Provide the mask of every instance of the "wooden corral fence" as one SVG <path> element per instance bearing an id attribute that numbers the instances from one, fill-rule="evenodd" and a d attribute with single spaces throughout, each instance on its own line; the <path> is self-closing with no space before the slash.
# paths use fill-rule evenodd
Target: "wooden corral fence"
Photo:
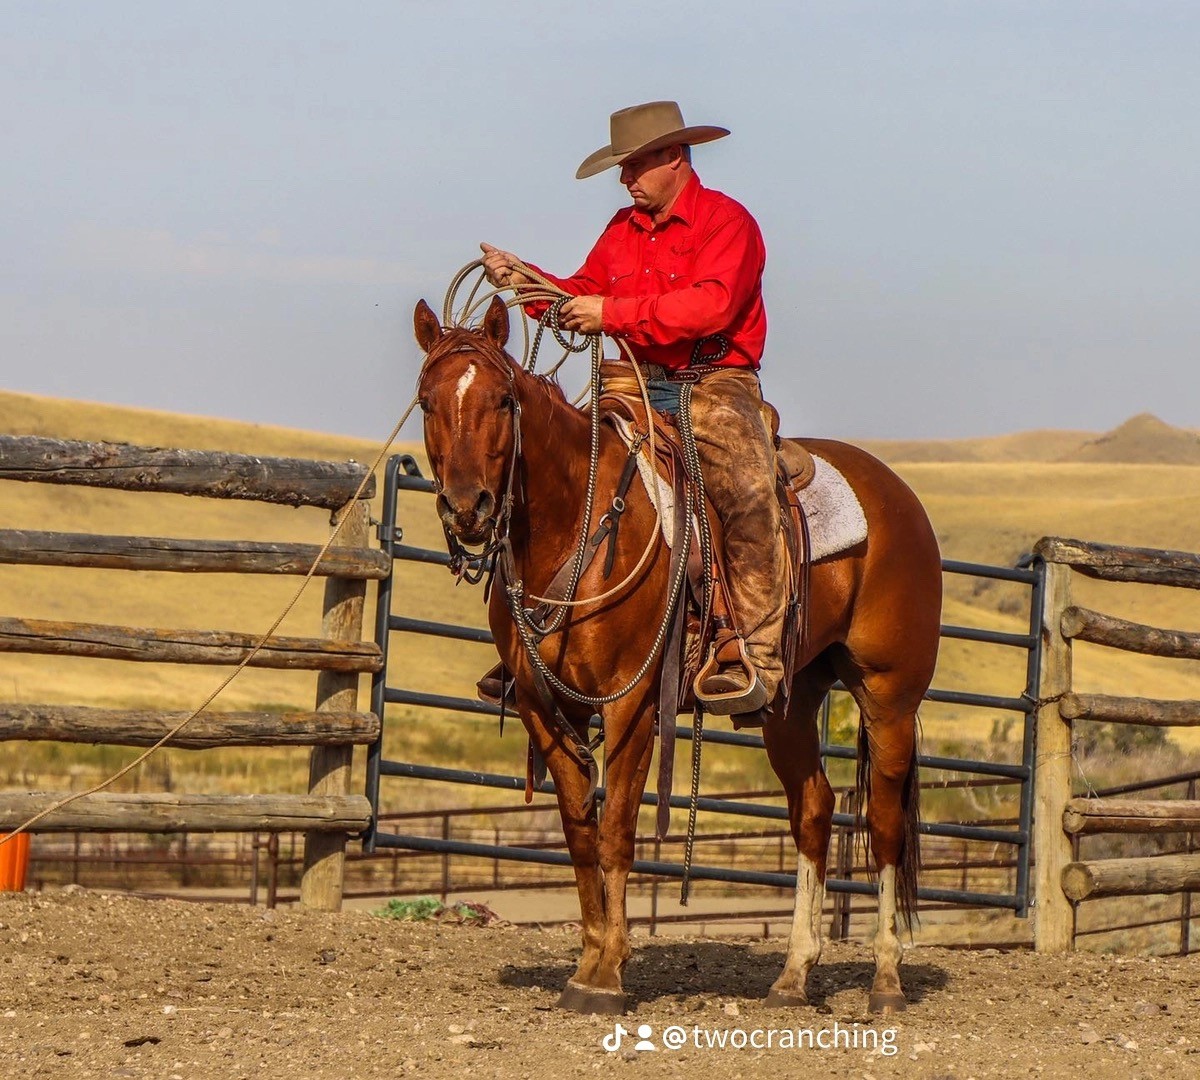
<path id="1" fill-rule="evenodd" d="M 314 710 L 285 714 L 266 712 L 206 713 L 196 717 L 170 745 L 188 749 L 234 746 L 311 746 L 309 791 L 303 794 L 224 795 L 99 793 L 80 798 L 38 822 L 33 830 L 167 833 L 304 831 L 306 836 L 301 903 L 330 911 L 340 908 L 347 837 L 367 828 L 371 809 L 365 796 L 349 794 L 353 745 L 369 743 L 378 736 L 379 720 L 356 706 L 359 676 L 379 669 L 382 655 L 374 642 L 361 640 L 366 580 L 386 577 L 389 560 L 369 545 L 368 499 L 375 493 L 372 477 L 358 500 L 353 498 L 368 470 L 359 464 L 0 435 L 0 480 L 76 485 L 144 492 L 160 492 L 318 508 L 348 515 L 337 540 L 315 572 L 326 579 L 323 621 L 319 638 L 273 637 L 251 661 L 251 666 L 317 672 Z M 0 530 L 0 563 L 227 574 L 304 575 L 321 550 L 317 545 Z M 129 627 L 26 619 L 0 616 L 0 651 L 188 664 L 236 665 L 258 641 L 256 633 Z M 44 740 L 146 747 L 155 743 L 187 714 L 0 702 L 0 740 Z M 65 796 L 52 793 L 0 794 L 0 832 L 13 828 Z M 262 612 L 264 628 L 279 611 Z"/>
<path id="2" fill-rule="evenodd" d="M 1071 579 L 1075 571 L 1100 580 L 1200 589 L 1200 554 L 1121 547 L 1061 538 L 1045 538 L 1035 547 L 1047 570 L 1042 629 L 1044 650 L 1039 695 L 1042 705 L 1038 715 L 1035 810 L 1036 891 L 1035 944 L 1039 952 L 1064 952 L 1074 948 L 1076 903 L 1095 898 L 1183 893 L 1200 889 L 1200 853 L 1191 852 L 1073 862 L 1072 838 L 1103 833 L 1130 834 L 1189 833 L 1200 830 L 1200 802 L 1193 798 L 1162 800 L 1120 797 L 1072 797 L 1073 722 L 1079 720 L 1160 726 L 1200 726 L 1200 700 L 1162 700 L 1076 692 L 1072 676 L 1072 644 L 1081 641 L 1152 656 L 1200 660 L 1200 633 L 1158 629 L 1071 604 Z"/>
<path id="3" fill-rule="evenodd" d="M 29 874 L 34 886 L 77 884 L 85 887 L 212 902 L 292 903 L 299 899 L 303 861 L 303 835 L 279 832 L 266 834 L 143 836 L 139 835 L 62 833 L 37 845 Z M 561 904 L 550 901 L 524 921 L 543 925 L 578 920 L 575 882 L 569 868 L 404 849 L 386 849 L 372 854 L 348 853 L 344 898 L 365 900 L 432 895 L 443 899 L 518 890 L 560 894 Z M 566 852 L 567 846 L 552 803 L 487 805 L 381 813 L 379 823 L 424 835 Z M 727 886 L 714 890 L 696 910 L 661 914 L 659 900 L 677 897 L 678 886 L 655 875 L 635 874 L 630 877 L 631 896 L 647 900 L 630 920 L 654 933 L 659 925 L 684 923 L 718 925 L 749 923 L 780 929 L 791 922 L 793 889 Z M 933 885 L 998 892 L 1014 890 L 1017 862 L 1006 846 L 944 837 L 924 837 L 923 880 Z M 697 832 L 697 848 L 707 862 L 735 868 L 789 872 L 795 865 L 795 847 L 789 829 L 773 824 L 763 828 Z M 837 892 L 825 898 L 833 938 L 849 938 L 852 919 L 873 925 L 876 909 L 872 898 Z M 868 880 L 865 844 L 855 843 L 851 827 L 838 825 L 829 868 L 844 880 Z M 637 840 L 637 859 L 682 858 L 683 833 Z M 925 790 L 953 787 L 980 791 L 1004 784 L 998 777 L 926 782 Z M 716 793 L 710 797 L 732 800 L 782 799 L 783 791 L 771 789 Z M 972 906 L 921 901 L 920 911 L 973 910 Z M 854 814 L 854 791 L 838 787 L 839 809 Z M 1016 817 L 986 821 L 990 827 L 1016 827 Z"/>

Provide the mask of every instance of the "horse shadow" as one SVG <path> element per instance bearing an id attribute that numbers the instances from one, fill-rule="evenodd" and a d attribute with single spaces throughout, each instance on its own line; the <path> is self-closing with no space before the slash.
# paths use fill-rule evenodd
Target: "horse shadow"
<path id="1" fill-rule="evenodd" d="M 784 951 L 765 953 L 747 943 L 716 941 L 692 942 L 640 942 L 626 971 L 624 982 L 630 1008 L 670 1000 L 679 1001 L 697 997 L 716 998 L 764 999 L 783 967 Z M 875 973 L 873 960 L 821 962 L 811 971 L 807 986 L 810 1005 L 820 1011 L 829 1011 L 828 999 L 844 991 L 861 990 L 865 998 Z M 575 969 L 574 958 L 560 960 L 540 959 L 532 963 L 504 965 L 498 976 L 502 985 L 517 988 L 562 988 Z M 902 965 L 901 976 L 909 1004 L 917 1004 L 946 986 L 949 978 L 944 969 L 928 964 L 908 962 Z"/>

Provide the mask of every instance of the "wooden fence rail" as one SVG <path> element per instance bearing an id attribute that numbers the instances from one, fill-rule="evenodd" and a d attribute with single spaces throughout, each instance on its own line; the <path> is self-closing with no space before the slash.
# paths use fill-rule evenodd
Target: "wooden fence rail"
<path id="1" fill-rule="evenodd" d="M 341 511 L 344 521 L 339 536 L 315 569 L 326 580 L 322 637 L 271 637 L 249 665 L 318 672 L 315 709 L 310 712 L 205 713 L 195 717 L 169 745 L 189 749 L 257 745 L 310 745 L 310 785 L 308 793 L 243 796 L 188 794 L 94 794 L 79 798 L 35 824 L 34 831 L 196 832 L 304 832 L 306 836 L 302 903 L 330 911 L 340 907 L 347 836 L 368 828 L 371 808 L 365 797 L 348 793 L 353 746 L 375 740 L 380 719 L 357 709 L 359 675 L 379 671 L 383 661 L 377 644 L 361 641 L 366 580 L 386 577 L 389 559 L 370 547 L 369 500 L 375 481 L 361 464 L 0 435 L 0 479 L 252 501 Z M 0 564 L 202 573 L 304 575 L 321 552 L 317 545 L 99 535 L 0 529 Z M 260 635 L 221 630 L 160 629 L 0 617 L 0 651 L 146 662 L 231 665 L 241 663 Z M 181 721 L 187 713 L 102 709 L 85 706 L 0 703 L 0 740 L 36 740 L 151 746 Z M 32 793 L 0 795 L 0 831 L 12 829 L 66 796 Z M 264 612 L 264 625 L 278 612 Z"/>
<path id="2" fill-rule="evenodd" d="M 77 656 L 145 662 L 163 662 L 187 664 L 232 665 L 240 663 L 258 640 L 258 635 L 236 632 L 124 627 L 82 623 L 0 618 L 0 652 L 14 652 Z M 251 667 L 372 673 L 382 668 L 382 655 L 375 642 L 333 641 L 320 638 L 272 637 L 249 662 Z"/>
<path id="3" fill-rule="evenodd" d="M 367 471 L 367 466 L 352 462 L 341 463 L 303 459 L 258 457 L 249 455 L 195 450 L 154 448 L 115 443 L 69 441 L 43 437 L 0 435 L 0 479 L 62 484 L 148 492 L 162 492 L 218 498 L 250 500 L 294 506 L 315 506 L 336 511 L 353 498 Z M 374 497 L 374 478 L 369 479 L 361 497 Z"/>
<path id="4" fill-rule="evenodd" d="M 0 529 L 0 563 L 9 564 L 81 567 L 199 573 L 233 573 L 295 575 L 305 575 L 322 550 L 314 544 L 205 540 L 83 534 Z M 315 576 L 383 579 L 389 573 L 389 560 L 381 550 L 334 547 L 325 554 L 314 570 Z"/>
<path id="5" fill-rule="evenodd" d="M 310 712 L 201 712 L 169 743 L 173 749 L 205 749 L 226 746 L 278 746 L 368 744 L 378 737 L 381 722 L 373 713 L 316 711 Z M 0 740 L 49 741 L 132 746 L 151 746 L 186 718 L 187 712 L 160 712 L 106 709 L 82 706 L 27 705 L 0 702 Z"/>
<path id="6" fill-rule="evenodd" d="M 1072 605 L 1064 611 L 1062 617 L 1062 632 L 1065 637 L 1147 655 L 1186 659 L 1200 659 L 1200 633 L 1160 629 Z"/>
<path id="7" fill-rule="evenodd" d="M 1174 833 L 1200 831 L 1200 801 L 1176 800 L 1149 801 L 1094 798 L 1076 798 L 1069 801 L 1064 811 L 1063 830 L 1072 836 L 1100 833 Z"/>
<path id="8" fill-rule="evenodd" d="M 1167 585 L 1200 590 L 1200 554 L 1144 548 L 1135 548 L 1047 536 L 1038 542 L 1034 551 L 1047 562 L 1069 566 L 1087 576 L 1103 580 Z"/>
<path id="9" fill-rule="evenodd" d="M 47 816 L 35 826 L 38 831 L 200 832 L 235 832 L 311 830 L 358 833 L 368 826 L 371 808 L 365 796 L 251 795 L 195 795 L 172 793 L 128 794 L 102 792 L 84 796 Z M 62 793 L 34 793 L 22 795 L 0 794 L 0 831 L 9 830 L 63 798 Z"/>
<path id="10" fill-rule="evenodd" d="M 1062 888 L 1070 900 L 1079 901 L 1094 898 L 1124 895 L 1168 894 L 1200 889 L 1200 854 L 1184 855 L 1160 855 L 1137 858 L 1119 858 L 1069 864 L 1063 873 Z"/>
<path id="11" fill-rule="evenodd" d="M 1200 888 L 1200 856 L 1191 853 L 1104 860 L 1072 860 L 1072 837 L 1102 833 L 1135 834 L 1188 833 L 1200 831 L 1200 801 L 1093 798 L 1071 798 L 1072 723 L 1079 720 L 1164 726 L 1200 724 L 1200 702 L 1075 693 L 1072 683 L 1072 644 L 1077 640 L 1140 654 L 1200 660 L 1200 633 L 1152 627 L 1071 604 L 1071 571 L 1105 580 L 1200 589 L 1200 554 L 1122 547 L 1052 537 L 1041 540 L 1034 550 L 1046 563 L 1046 584 L 1042 626 L 1043 658 L 1037 733 L 1035 844 L 1038 856 L 1035 944 L 1040 952 L 1064 952 L 1074 947 L 1076 903 L 1100 897 L 1184 893 L 1182 951 L 1186 952 L 1191 890 Z"/>
<path id="12" fill-rule="evenodd" d="M 1067 693 L 1061 700 L 1060 713 L 1064 718 L 1155 726 L 1200 726 L 1200 701 L 1151 699 L 1094 694 Z"/>

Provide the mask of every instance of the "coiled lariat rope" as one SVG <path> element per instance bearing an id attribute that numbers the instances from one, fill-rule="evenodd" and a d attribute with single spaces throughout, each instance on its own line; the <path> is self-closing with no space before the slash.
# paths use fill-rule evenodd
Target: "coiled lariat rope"
<path id="1" fill-rule="evenodd" d="M 506 602 L 527 656 L 549 688 L 573 703 L 595 707 L 612 704 L 631 693 L 648 673 L 669 634 L 671 618 L 680 599 L 687 572 L 687 556 L 678 559 L 678 568 L 670 584 L 662 621 L 648 653 L 635 675 L 619 690 L 604 695 L 587 694 L 562 681 L 540 655 L 539 641 L 561 629 L 570 608 L 596 605 L 622 592 L 640 573 L 659 542 L 661 511 L 654 484 L 645 485 L 657 517 L 641 556 L 629 574 L 615 586 L 593 597 L 574 598 L 583 570 L 594 508 L 600 448 L 600 409 L 602 342 L 600 334 L 587 334 L 581 343 L 564 337 L 558 319 L 562 305 L 572 297 L 532 269 L 518 262 L 517 271 L 528 276 L 534 283 L 507 286 L 516 296 L 504 302 L 509 307 L 544 301 L 549 305 L 523 358 L 524 370 L 535 372 L 538 353 L 547 325 L 565 354 L 547 375 L 552 375 L 571 354 L 591 350 L 590 452 L 584 515 L 569 581 L 562 598 L 549 598 L 526 592 L 522 580 L 504 580 Z M 455 314 L 455 301 L 462 284 L 475 269 L 482 269 L 482 259 L 461 268 L 452 281 L 443 304 L 443 318 L 463 324 L 490 299 L 506 291 L 498 288 L 478 296 L 484 275 L 475 282 L 461 311 Z M 626 342 L 618 340 L 637 378 L 645 413 L 651 462 L 655 461 L 656 447 L 649 395 L 643 374 Z M 536 625 L 524 600 L 557 609 L 548 624 Z M 688 522 L 696 508 L 690 486 L 684 495 Z M 691 537 L 686 529 L 676 542 L 686 545 Z"/>
<path id="2" fill-rule="evenodd" d="M 512 284 L 478 294 L 485 279 L 482 260 L 474 260 L 460 269 L 452 280 L 444 299 L 442 317 L 444 325 L 464 325 L 496 296 L 501 296 L 509 309 L 543 301 L 549 305 L 530 343 L 527 320 L 521 319 L 525 343 L 521 367 L 535 374 L 538 353 L 547 325 L 565 353 L 542 377 L 552 377 L 572 354 L 591 349 L 591 387 L 574 404 L 578 405 L 587 394 L 591 395 L 592 436 L 589 464 L 588 502 L 571 582 L 564 598 L 549 598 L 529 593 L 523 598 L 531 602 L 558 608 L 552 627 L 541 632 L 550 633 L 560 627 L 567 608 L 599 604 L 619 594 L 639 576 L 656 547 L 662 512 L 656 485 L 645 485 L 657 518 L 640 558 L 624 579 L 600 594 L 576 600 L 574 596 L 582 570 L 583 553 L 587 542 L 594 502 L 595 471 L 598 467 L 600 370 L 602 355 L 602 334 L 589 334 L 579 343 L 564 337 L 558 319 L 562 304 L 573 297 L 533 269 L 517 260 L 516 270 L 531 280 L 533 284 Z M 657 443 L 645 378 L 628 344 L 620 339 L 616 339 L 636 377 L 645 415 L 650 462 L 656 461 Z M 466 279 L 477 269 L 480 273 L 461 309 L 455 313 L 456 297 Z M 504 299 L 504 292 L 513 292 L 512 298 Z"/>

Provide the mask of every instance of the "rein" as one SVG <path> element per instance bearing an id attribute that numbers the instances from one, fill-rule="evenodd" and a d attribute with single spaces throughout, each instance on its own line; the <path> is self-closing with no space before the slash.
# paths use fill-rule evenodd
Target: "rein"
<path id="1" fill-rule="evenodd" d="M 595 533 L 588 532 L 595 508 L 600 452 L 601 415 L 598 407 L 591 408 L 589 459 L 583 522 L 562 595 L 545 597 L 526 592 L 525 584 L 517 572 L 509 534 L 514 503 L 517 467 L 522 455 L 520 402 L 513 392 L 513 450 L 508 467 L 506 488 L 492 523 L 491 536 L 480 552 L 470 552 L 442 522 L 454 573 L 476 584 L 487 572 L 481 564 L 494 557 L 494 571 L 499 574 L 509 610 L 534 670 L 550 690 L 575 704 L 596 707 L 614 703 L 631 693 L 647 674 L 665 641 L 686 574 L 686 554 L 690 535 L 685 529 L 679 546 L 684 554 L 673 576 L 662 621 L 650 651 L 635 675 L 620 690 L 604 695 L 589 695 L 562 681 L 542 659 L 537 644 L 563 627 L 569 608 L 596 604 L 623 590 L 658 543 L 657 520 L 642 560 L 625 580 L 598 596 L 576 599 L 579 581 L 605 538 L 610 542 L 609 559 L 613 558 L 617 523 L 625 509 L 625 497 L 640 443 L 631 446 L 621 487 Z M 447 345 L 435 344 L 426 357 L 418 384 L 441 358 L 461 352 L 474 351 L 502 372 L 511 387 L 516 387 L 515 371 L 502 350 L 474 331 L 452 327 Z M 557 297 L 540 322 L 534 345 L 540 344 L 545 326 L 549 325 L 558 342 L 573 353 L 590 347 L 592 354 L 591 394 L 596 403 L 600 395 L 601 338 L 595 334 L 578 346 L 564 338 L 557 321 L 558 310 L 567 297 Z M 536 364 L 536 347 L 523 368 L 532 373 Z M 696 507 L 690 488 L 686 496 L 689 515 Z M 556 609 L 548 622 L 540 613 L 542 609 Z M 525 608 L 526 599 L 540 606 L 532 609 Z M 472 561 L 479 567 L 473 574 L 469 568 Z"/>

